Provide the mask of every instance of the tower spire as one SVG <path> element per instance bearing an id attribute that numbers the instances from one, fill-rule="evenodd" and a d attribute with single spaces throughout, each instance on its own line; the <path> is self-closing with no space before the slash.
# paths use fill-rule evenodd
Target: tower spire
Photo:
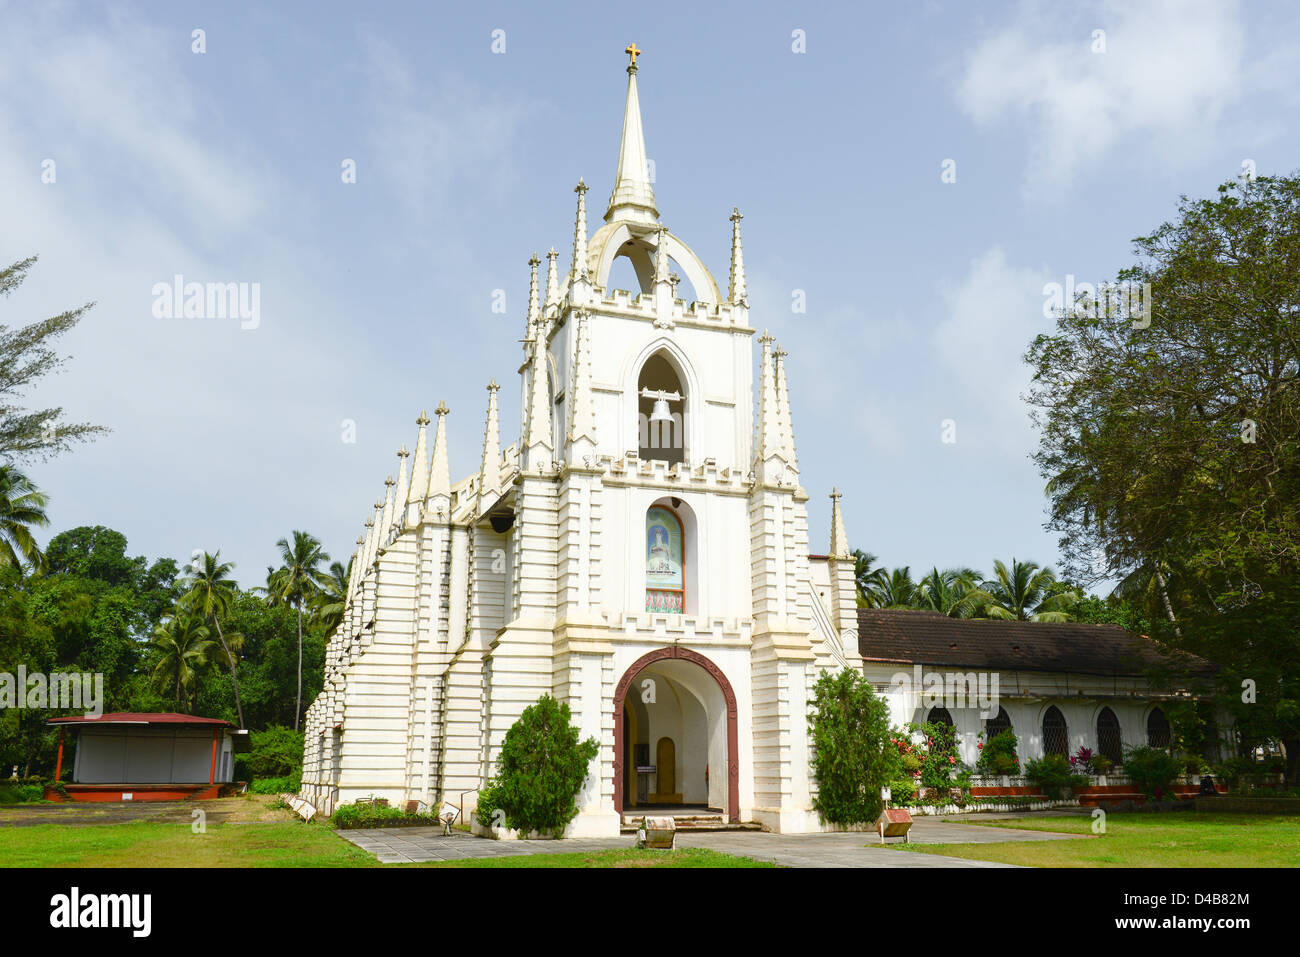
<path id="1" fill-rule="evenodd" d="M 500 387 L 493 379 L 488 386 L 489 399 L 482 457 L 480 470 L 479 499 L 486 493 L 494 493 L 499 491 L 501 482 L 501 460 L 497 393 Z"/>
<path id="2" fill-rule="evenodd" d="M 534 466 L 543 456 L 543 452 L 552 451 L 552 426 L 550 394 L 548 383 L 549 370 L 547 361 L 548 351 L 545 344 L 545 337 L 541 336 L 534 347 L 530 384 L 530 393 L 526 432 L 523 445 L 526 452 L 528 466 Z"/>
<path id="3" fill-rule="evenodd" d="M 842 495 L 835 487 L 830 496 L 832 500 L 832 525 L 829 550 L 829 557 L 833 559 L 849 559 L 851 555 L 848 548 L 848 542 L 841 510 L 840 501 Z"/>
<path id="4" fill-rule="evenodd" d="M 560 297 L 558 286 L 558 277 L 557 268 L 558 253 L 553 246 L 547 254 L 548 267 L 546 293 L 544 305 L 545 314 L 549 320 L 553 310 L 559 305 Z"/>
<path id="5" fill-rule="evenodd" d="M 393 522 L 394 496 L 395 480 L 390 473 L 385 480 L 386 491 L 379 520 L 375 530 L 376 544 L 375 555 L 379 549 L 388 546 L 388 534 Z"/>
<path id="6" fill-rule="evenodd" d="M 404 503 L 407 511 L 406 521 L 408 525 L 413 525 L 418 521 L 420 509 L 424 503 L 428 482 L 427 426 L 430 422 L 426 411 L 422 411 L 417 419 L 418 432 L 413 459 L 409 491 Z"/>
<path id="7" fill-rule="evenodd" d="M 779 411 L 772 351 L 773 338 L 766 329 L 758 341 L 762 344 L 760 364 L 760 387 L 755 458 L 760 467 L 771 458 L 781 455 L 781 440 L 779 428 Z"/>
<path id="8" fill-rule="evenodd" d="M 588 268 L 588 243 L 585 196 L 588 188 L 581 177 L 574 191 L 578 196 L 572 256 L 572 264 L 570 278 L 570 283 L 587 276 Z"/>
<path id="9" fill-rule="evenodd" d="M 540 314 L 538 280 L 538 268 L 540 260 L 535 251 L 529 259 L 530 275 L 530 282 L 528 312 L 528 325 L 530 337 L 532 334 Z"/>
<path id="10" fill-rule="evenodd" d="M 747 293 L 742 250 L 740 222 L 743 217 L 737 207 L 733 207 L 733 213 L 730 219 L 733 225 L 728 301 L 733 304 L 747 306 Z"/>
<path id="11" fill-rule="evenodd" d="M 570 406 L 570 416 L 567 433 L 569 448 L 568 462 L 572 465 L 580 464 L 585 456 L 594 451 L 596 442 L 596 424 L 593 400 L 590 337 L 587 312 L 581 312 L 577 314 L 576 336 Z"/>
<path id="12" fill-rule="evenodd" d="M 439 406 L 434 410 L 437 417 L 432 463 L 427 490 L 427 497 L 433 507 L 437 508 L 436 500 L 442 499 L 441 507 L 446 508 L 450 501 L 449 451 L 447 447 L 446 420 L 449 410 L 444 402 L 440 401 Z"/>
<path id="13" fill-rule="evenodd" d="M 625 51 L 632 57 L 627 69 L 629 76 L 620 151 L 615 184 L 605 216 L 607 222 L 617 218 L 652 224 L 659 218 L 652 187 L 649 180 L 645 145 L 636 78 L 637 71 L 636 58 L 642 52 L 632 43 Z"/>
<path id="14" fill-rule="evenodd" d="M 407 460 L 410 454 L 403 443 L 397 454 L 399 458 L 399 469 L 392 520 L 394 528 L 398 530 L 402 528 L 407 499 L 409 491 L 409 478 Z"/>
<path id="15" fill-rule="evenodd" d="M 793 471 L 798 472 L 797 458 L 795 450 L 792 422 L 784 359 L 788 355 L 778 344 L 773 353 L 775 367 L 781 453 L 786 462 Z"/>

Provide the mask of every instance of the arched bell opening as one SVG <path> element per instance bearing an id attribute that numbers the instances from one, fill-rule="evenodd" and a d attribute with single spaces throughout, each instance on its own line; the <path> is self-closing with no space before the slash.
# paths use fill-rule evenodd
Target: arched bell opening
<path id="1" fill-rule="evenodd" d="M 666 353 L 661 351 L 650 356 L 642 366 L 637 380 L 638 416 L 638 454 L 641 459 L 667 461 L 670 465 L 686 461 L 686 420 L 688 399 L 680 375 Z"/>

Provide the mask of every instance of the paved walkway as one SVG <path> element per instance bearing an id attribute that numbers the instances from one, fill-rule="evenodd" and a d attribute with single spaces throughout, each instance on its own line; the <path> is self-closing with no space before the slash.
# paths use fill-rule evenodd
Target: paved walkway
<path id="1" fill-rule="evenodd" d="M 685 832 L 678 832 L 677 846 L 705 848 L 789 867 L 884 867 L 888 868 L 999 867 L 1007 865 L 919 853 L 899 852 L 871 845 L 879 840 L 873 833 L 777 834 L 753 831 Z M 522 855 L 599 851 L 631 847 L 635 839 L 630 834 L 617 838 L 583 838 L 560 841 L 499 841 L 473 836 L 460 830 L 444 837 L 440 828 L 417 828 L 342 829 L 338 835 L 378 857 L 381 863 L 404 863 Z M 986 827 L 923 817 L 915 821 L 911 834 L 914 843 L 985 843 L 1081 839 L 1080 835 Z"/>

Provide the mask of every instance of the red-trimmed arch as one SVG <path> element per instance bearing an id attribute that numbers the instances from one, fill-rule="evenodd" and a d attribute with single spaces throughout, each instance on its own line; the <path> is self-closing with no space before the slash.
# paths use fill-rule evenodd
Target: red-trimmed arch
<path id="1" fill-rule="evenodd" d="M 627 693 L 639 673 L 652 663 L 665 659 L 677 659 L 691 662 L 701 667 L 715 680 L 723 694 L 726 708 L 727 734 L 728 820 L 733 823 L 739 821 L 739 764 L 738 741 L 738 709 L 734 691 L 722 670 L 708 658 L 694 651 L 676 646 L 669 646 L 647 653 L 633 663 L 616 686 L 614 701 L 614 803 L 616 811 L 621 814 L 624 808 L 624 777 L 625 757 L 623 747 L 624 709 Z"/>

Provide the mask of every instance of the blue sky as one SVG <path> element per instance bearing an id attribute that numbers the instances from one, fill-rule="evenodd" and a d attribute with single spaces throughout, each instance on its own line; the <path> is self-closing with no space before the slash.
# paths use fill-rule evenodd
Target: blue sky
<path id="1" fill-rule="evenodd" d="M 1056 538 L 1043 530 L 1043 481 L 1028 457 L 1036 442 L 1023 402 L 1025 345 L 1049 324 L 1042 312 L 1044 282 L 1105 281 L 1131 261 L 1131 240 L 1174 215 L 1179 194 L 1207 195 L 1252 159 L 1261 175 L 1300 168 L 1300 12 L 1281 3 L 847 4 L 811 11 L 796 3 L 657 4 L 636 16 L 617 4 L 112 4 L 0 4 L 0 261 L 41 255 L 22 290 L 0 304 L 0 321 L 13 327 L 92 299 L 98 303 L 62 345 L 74 358 L 33 397 L 114 429 L 110 436 L 29 470 L 51 496 L 52 532 L 88 523 L 119 528 L 135 553 L 186 560 L 195 549 L 222 550 L 245 585 L 261 584 L 277 538 L 305 527 L 344 560 L 420 410 L 448 400 L 452 473 L 458 478 L 477 468 L 488 379 L 501 381 L 504 441 L 518 434 L 518 367 L 530 253 L 556 246 L 567 269 L 576 179 L 587 179 L 595 229 L 613 181 L 626 81 L 624 46 L 638 43 L 640 97 L 660 214 L 725 283 L 732 206 L 742 208 L 752 324 L 770 328 L 788 352 L 791 402 L 814 551 L 826 549 L 831 485 L 841 488 L 850 541 L 892 565 L 990 565 L 994 557 L 1057 562 Z M 192 280 L 261 283 L 261 324 L 154 318 L 152 287 L 179 273 Z M 356 160 L 357 183 L 341 183 L 342 160 Z M 506 290 L 507 315 L 491 312 L 494 289 Z M 956 443 L 941 442 L 942 420 L 956 421 Z M 791 312 L 794 290 L 806 293 L 807 313 Z M 206 52 L 192 52 L 192 30 L 204 29 Z M 356 422 L 356 442 L 342 442 L 342 421 Z M 41 182 L 44 160 L 55 160 L 55 183 Z M 941 181 L 944 161 L 955 160 L 956 182 Z M 504 30 L 505 53 L 493 53 L 493 30 Z"/>

